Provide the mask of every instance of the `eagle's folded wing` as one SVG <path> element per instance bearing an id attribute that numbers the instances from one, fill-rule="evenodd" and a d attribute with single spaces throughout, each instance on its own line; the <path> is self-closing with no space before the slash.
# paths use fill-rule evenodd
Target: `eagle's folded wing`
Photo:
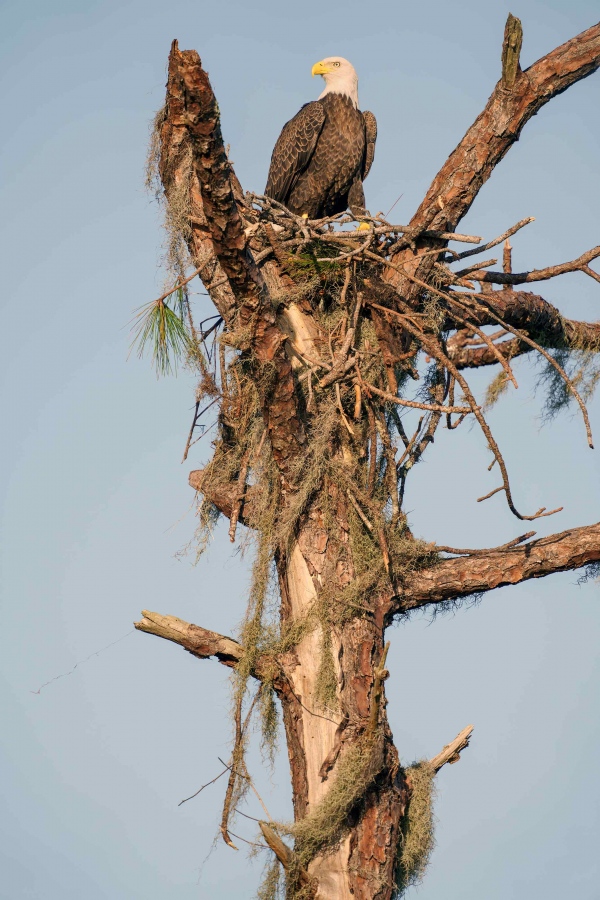
<path id="1" fill-rule="evenodd" d="M 365 125 L 366 146 L 365 153 L 365 159 L 363 169 L 362 180 L 365 180 L 369 172 L 373 162 L 375 150 L 375 146 L 377 135 L 377 126 L 376 119 L 373 113 L 369 111 L 364 111 L 362 115 Z"/>
<path id="2" fill-rule="evenodd" d="M 283 128 L 273 151 L 265 194 L 273 199 L 285 204 L 297 179 L 308 164 L 313 153 L 325 119 L 325 112 L 320 102 L 316 101 L 304 105 L 300 110 Z"/>

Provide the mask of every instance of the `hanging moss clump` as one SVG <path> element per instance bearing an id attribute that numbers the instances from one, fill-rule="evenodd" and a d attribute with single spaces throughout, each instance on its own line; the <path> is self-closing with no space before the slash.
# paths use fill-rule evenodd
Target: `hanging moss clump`
<path id="1" fill-rule="evenodd" d="M 406 769 L 406 775 L 411 791 L 410 800 L 407 813 L 401 822 L 398 849 L 395 898 L 400 898 L 409 887 L 418 885 L 422 881 L 435 844 L 433 802 L 435 795 L 435 769 L 425 760 L 415 763 Z"/>

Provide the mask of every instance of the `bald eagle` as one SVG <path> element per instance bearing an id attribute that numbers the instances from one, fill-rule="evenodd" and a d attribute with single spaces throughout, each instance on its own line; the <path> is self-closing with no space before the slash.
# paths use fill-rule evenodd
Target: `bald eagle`
<path id="1" fill-rule="evenodd" d="M 355 217 L 359 218 L 366 213 L 363 183 L 373 162 L 377 128 L 375 116 L 370 112 L 361 112 L 358 108 L 358 79 L 355 69 L 345 58 L 329 57 L 313 65 L 312 75 L 321 75 L 325 81 L 325 89 L 316 101 L 305 104 L 295 116 L 284 126 L 273 151 L 265 194 L 269 197 L 282 203 L 293 213 L 314 219 L 343 212 L 349 207 Z"/>

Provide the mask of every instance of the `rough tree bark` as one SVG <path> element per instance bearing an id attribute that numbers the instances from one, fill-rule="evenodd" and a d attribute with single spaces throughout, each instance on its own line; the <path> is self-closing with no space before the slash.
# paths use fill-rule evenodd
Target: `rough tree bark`
<path id="1" fill-rule="evenodd" d="M 437 604 L 600 561 L 600 523 L 531 541 L 532 532 L 503 547 L 482 551 L 442 548 L 415 542 L 401 509 L 405 477 L 429 446 L 442 417 L 452 429 L 467 415 L 475 416 L 491 443 L 508 503 L 520 518 L 537 518 L 516 512 L 502 458 L 478 405 L 469 399 L 463 370 L 499 364 L 511 379 L 510 360 L 521 353 L 573 348 L 595 352 L 600 347 L 600 325 L 568 320 L 539 295 L 512 290 L 512 286 L 578 270 L 600 280 L 588 264 L 600 254 L 598 247 L 570 263 L 517 275 L 510 270 L 510 244 L 504 244 L 504 272 L 488 272 L 490 261 L 454 271 L 448 266 L 500 241 L 460 254 L 445 250 L 450 239 L 474 243 L 480 239 L 455 233 L 481 188 L 529 120 L 547 101 L 600 67 L 600 24 L 592 27 L 522 71 L 519 64 L 521 23 L 509 16 L 502 54 L 502 75 L 485 108 L 435 178 L 409 226 L 393 226 L 374 218 L 370 234 L 328 231 L 328 223 L 304 223 L 261 198 L 245 198 L 225 152 L 216 97 L 197 53 L 171 46 L 165 111 L 160 122 L 160 175 L 167 203 L 186 193 L 185 239 L 192 259 L 223 323 L 223 345 L 231 334 L 256 387 L 264 429 L 257 455 L 268 445 L 275 466 L 280 510 L 299 508 L 290 542 L 273 550 L 279 584 L 282 634 L 309 618 L 323 597 L 331 605 L 362 577 L 351 532 L 356 521 L 380 551 L 382 575 L 360 598 L 361 614 L 316 619 L 278 652 L 253 655 L 247 675 L 274 688 L 281 703 L 288 750 L 296 824 L 306 820 L 329 794 L 344 760 L 358 747 L 366 753 L 361 790 L 345 811 L 344 827 L 297 870 L 295 852 L 267 822 L 261 825 L 265 839 L 289 875 L 289 891 L 328 900 L 387 900 L 397 891 L 398 844 L 410 808 L 411 780 L 400 764 L 386 716 L 384 634 L 394 617 L 419 607 Z M 343 332 L 325 334 L 313 301 L 295 290 L 289 255 L 321 242 L 338 247 L 344 275 L 341 304 L 353 278 Z M 212 465 L 191 474 L 189 483 L 233 523 L 258 528 L 261 484 L 247 484 L 248 467 L 254 465 L 249 452 L 228 481 L 214 479 Z M 343 476 L 319 482 L 298 507 L 300 466 L 314 430 L 313 378 L 316 390 L 337 396 L 338 430 L 327 448 Z M 136 628 L 173 641 L 201 659 L 213 657 L 230 668 L 241 667 L 251 651 L 238 642 L 167 615 L 146 612 Z M 408 401 L 399 385 L 403 366 L 411 374 L 419 351 L 434 358 L 441 374 L 425 402 Z M 404 446 L 398 454 L 387 428 L 397 404 L 421 407 L 426 420 L 411 439 L 397 424 Z M 320 659 L 325 644 L 330 644 L 334 663 L 335 702 L 329 711 L 318 705 Z M 428 764 L 436 771 L 467 745 L 469 729 Z M 366 351 L 380 354 L 382 379 L 375 385 L 365 377 Z M 367 319 L 373 326 L 378 346 L 359 350 L 356 329 Z M 401 533 L 404 547 L 419 547 L 420 565 L 405 566 L 393 541 Z M 223 410 L 228 401 L 225 379 L 221 384 L 221 429 L 236 431 Z M 428 311 L 433 297 L 442 311 L 434 326 Z M 466 406 L 454 404 L 454 387 L 462 388 Z M 364 483 L 353 482 L 354 471 L 364 471 Z M 491 324 L 501 331 L 491 335 L 482 329 Z"/>

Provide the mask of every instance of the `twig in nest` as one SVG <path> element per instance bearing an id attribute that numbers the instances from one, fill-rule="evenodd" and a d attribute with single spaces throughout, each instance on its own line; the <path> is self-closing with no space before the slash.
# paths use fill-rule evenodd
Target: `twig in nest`
<path id="1" fill-rule="evenodd" d="M 358 292 L 352 318 L 352 323 L 346 334 L 342 346 L 336 355 L 333 360 L 333 364 L 328 374 L 323 377 L 319 383 L 320 388 L 328 386 L 353 366 L 353 362 L 348 360 L 348 356 L 355 334 L 361 307 L 363 300 L 363 294 Z"/>
<path id="2" fill-rule="evenodd" d="M 361 246 L 357 248 L 337 256 L 335 262 L 345 260 L 349 261 L 359 256 L 366 251 L 372 242 L 374 237 L 373 232 L 372 231 Z M 314 260 L 318 263 L 323 262 L 331 262 L 331 257 L 326 257 L 320 258 L 318 257 Z"/>
<path id="3" fill-rule="evenodd" d="M 492 300 L 484 295 L 469 295 L 466 299 L 470 302 L 474 301 L 485 307 L 487 313 L 492 317 L 509 332 L 522 340 L 540 353 L 559 373 L 575 397 L 581 409 L 585 425 L 588 440 L 588 444 L 593 450 L 593 443 L 590 423 L 585 405 L 575 387 L 562 368 L 546 350 L 530 338 L 523 332 L 513 328 L 497 315 L 493 309 Z M 437 289 L 429 285 L 402 269 L 384 260 L 382 261 L 389 265 L 394 269 L 404 274 L 410 281 L 439 296 L 459 306 L 464 309 L 469 309 L 468 304 L 461 300 L 457 294 L 452 295 Z M 543 507 L 534 517 L 523 517 L 518 514 L 512 505 L 512 500 L 510 500 L 509 505 L 514 514 L 521 518 L 529 519 L 539 517 L 543 515 L 549 515 L 561 510 L 557 509 L 550 512 L 545 512 Z M 447 357 L 448 361 L 447 367 L 449 371 L 458 372 Z M 457 379 L 462 388 L 466 382 L 462 377 L 457 375 Z M 480 411 L 476 415 L 480 424 L 485 421 Z M 367 250 L 367 256 L 372 256 L 378 259 L 375 254 L 371 254 Z M 600 255 L 600 246 L 592 252 L 598 251 L 597 255 Z M 408 325 L 404 326 L 410 331 L 411 329 Z M 423 338 L 416 334 L 420 338 L 424 346 Z M 487 422 L 485 428 L 489 431 Z M 468 396 L 466 392 L 464 396 Z M 469 394 L 472 395 L 469 389 Z"/>
<path id="4" fill-rule="evenodd" d="M 357 501 L 349 489 L 347 489 L 347 494 L 357 514 L 367 529 L 372 533 L 373 531 L 373 526 L 363 512 L 359 505 Z"/>
<path id="5" fill-rule="evenodd" d="M 475 333 L 480 337 L 480 342 L 485 344 L 494 354 L 503 368 L 514 387 L 519 388 L 510 365 L 493 342 L 492 337 L 488 335 L 474 323 L 462 317 L 455 313 L 452 313 L 452 318 L 462 325 L 471 333 Z M 390 312 L 398 317 L 403 318 L 402 314 L 371 301 L 369 305 L 385 313 Z M 453 301 L 454 299 L 450 295 L 436 289 L 432 289 L 445 299 Z"/>
<path id="6" fill-rule="evenodd" d="M 354 437 L 354 431 L 347 418 L 343 409 L 341 398 L 340 387 L 338 382 L 336 382 L 335 386 L 337 402 L 338 407 L 342 420 L 350 435 Z"/>
<path id="7" fill-rule="evenodd" d="M 369 467 L 367 487 L 369 496 L 373 496 L 375 487 L 377 456 L 377 431 L 375 422 L 375 418 L 371 403 L 366 404 L 369 426 L 369 442 L 370 446 L 369 455 Z M 357 370 L 360 382 L 361 381 L 360 372 L 357 365 Z"/>
<path id="8" fill-rule="evenodd" d="M 485 344 L 494 354 L 504 370 L 508 378 L 516 389 L 518 389 L 518 384 L 515 377 L 509 362 L 502 354 L 490 336 L 486 334 L 483 330 L 469 320 L 467 320 L 454 313 L 451 315 L 458 323 L 469 329 L 479 337 L 481 342 Z"/>
<path id="9" fill-rule="evenodd" d="M 346 300 L 346 296 L 350 282 L 351 276 L 351 265 L 348 263 L 345 270 L 344 282 L 341 293 L 340 298 L 340 305 L 344 307 Z"/>
<path id="10" fill-rule="evenodd" d="M 231 542 L 235 542 L 236 531 L 242 504 L 244 499 L 249 462 L 251 453 L 251 449 L 247 449 L 242 459 L 237 484 L 237 491 L 235 503 L 232 509 L 228 534 Z"/>
<path id="11" fill-rule="evenodd" d="M 443 413 L 469 414 L 473 409 L 460 406 L 448 406 L 433 404 L 428 404 L 397 397 L 390 393 L 382 390 L 363 380 L 362 383 L 367 392 L 371 392 L 390 402 L 406 407 Z"/>
<path id="12" fill-rule="evenodd" d="M 471 407 L 472 411 L 487 439 L 490 447 L 498 463 L 502 475 L 503 485 L 497 490 L 504 490 L 509 507 L 515 516 L 522 520 L 531 521 L 541 517 L 548 516 L 560 511 L 562 507 L 547 512 L 545 508 L 541 508 L 533 515 L 529 516 L 520 514 L 514 505 L 506 466 L 499 448 L 483 414 L 474 397 L 466 380 L 442 350 L 438 343 L 433 338 L 432 343 L 435 350 L 432 354 L 442 362 L 448 371 L 452 373 L 460 385 L 464 395 Z"/>
<path id="13" fill-rule="evenodd" d="M 360 385 L 357 380 L 354 386 L 355 388 L 355 403 L 353 417 L 355 421 L 359 420 L 361 416 L 362 402 L 362 395 Z"/>
<path id="14" fill-rule="evenodd" d="M 410 456 L 412 450 L 414 446 L 416 440 L 420 432 L 424 418 L 422 415 L 419 420 L 417 428 L 415 431 L 408 444 L 405 448 L 404 452 L 399 460 L 396 465 L 398 471 L 400 469 L 405 459 Z"/>
<path id="15" fill-rule="evenodd" d="M 471 391 L 467 381 L 445 353 L 436 338 L 423 332 L 415 325 L 411 323 L 408 316 L 403 317 L 398 313 L 403 319 L 405 328 L 419 340 L 424 348 L 431 356 L 439 361 L 455 378 L 461 387 L 464 395 L 483 432 L 498 463 L 502 475 L 503 485 L 480 500 L 486 499 L 501 490 L 505 492 L 506 498 L 510 509 L 517 518 L 530 521 L 559 512 L 563 507 L 546 512 L 545 507 L 540 509 L 532 516 L 525 516 L 518 512 L 513 501 L 508 474 L 504 460 L 487 422 Z M 409 279 L 426 287 L 428 286 L 408 274 Z M 498 319 L 499 323 L 508 329 L 505 323 Z M 401 305 L 406 306 L 399 297 L 398 301 Z M 387 310 L 394 315 L 395 310 Z M 443 292 L 435 290 L 440 295 Z"/>

